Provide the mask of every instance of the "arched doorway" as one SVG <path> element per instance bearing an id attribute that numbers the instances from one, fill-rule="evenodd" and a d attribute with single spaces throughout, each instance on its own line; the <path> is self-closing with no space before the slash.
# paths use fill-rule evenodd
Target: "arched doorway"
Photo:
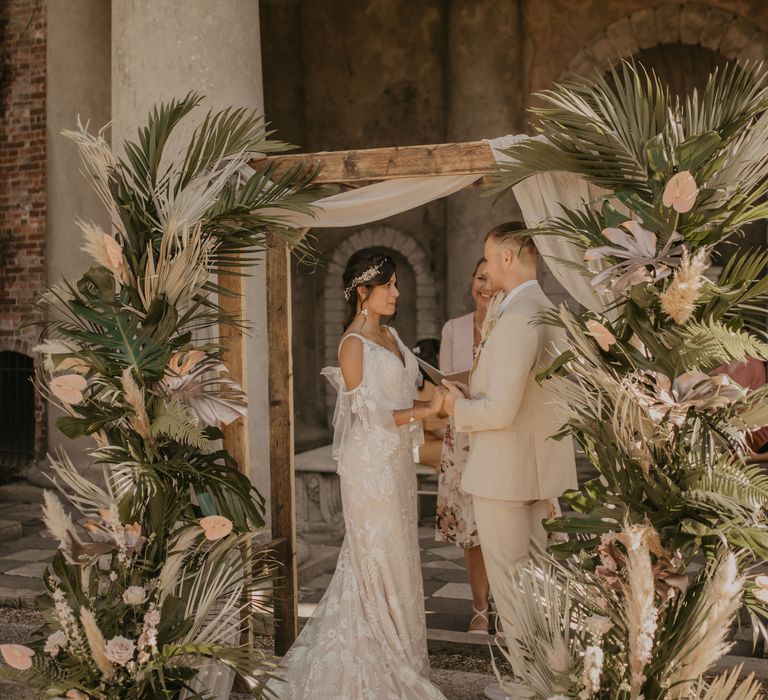
<path id="1" fill-rule="evenodd" d="M 14 479 L 19 468 L 27 464 L 35 458 L 35 393 L 32 381 L 34 374 L 34 364 L 32 358 L 20 353 L 11 351 L 1 351 L 0 356 L 0 483 L 6 483 Z"/>

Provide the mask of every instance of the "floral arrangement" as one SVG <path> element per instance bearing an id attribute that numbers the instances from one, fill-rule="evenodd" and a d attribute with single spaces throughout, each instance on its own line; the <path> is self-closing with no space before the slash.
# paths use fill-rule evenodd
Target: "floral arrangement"
<path id="1" fill-rule="evenodd" d="M 532 174 L 553 170 L 571 172 L 606 190 L 606 194 L 540 224 L 532 234 L 564 237 L 584 252 L 579 273 L 588 276 L 599 298 L 608 300 L 603 311 L 576 313 L 563 306 L 540 320 L 566 328 L 569 345 L 539 379 L 552 381 L 568 418 L 562 433 L 573 435 L 600 476 L 564 496 L 574 514 L 547 521 L 548 529 L 573 535 L 551 549 L 563 561 L 550 571 L 534 567 L 521 572 L 521 583 L 510 582 L 509 596 L 528 603 L 518 615 L 535 615 L 542 585 L 553 591 L 547 609 L 560 626 L 555 651 L 532 650 L 529 630 L 509 643 L 513 666 L 532 698 L 752 698 L 758 692 L 750 681 L 736 687 L 736 675 L 703 681 L 708 668 L 728 649 L 728 630 L 742 604 L 752 618 L 756 636 L 768 637 L 763 621 L 768 615 L 767 578 L 755 575 L 754 564 L 768 557 L 768 477 L 749 460 L 748 433 L 768 424 L 768 389 L 749 391 L 726 375 L 712 372 L 721 365 L 768 357 L 765 319 L 767 251 L 741 250 L 732 244 L 745 225 L 768 217 L 764 196 L 768 188 L 768 91 L 764 69 L 731 65 L 712 74 L 703 93 L 674 99 L 655 75 L 627 62 L 608 77 L 566 84 L 539 95 L 546 105 L 536 110 L 543 139 L 520 143 L 506 151 L 513 160 L 502 168 L 497 189 L 503 191 Z M 725 263 L 717 282 L 705 275 L 714 261 Z M 554 679 L 550 655 L 559 655 L 562 679 Z M 599 635 L 588 622 L 598 615 L 608 619 Z"/>
<path id="2" fill-rule="evenodd" d="M 56 424 L 67 437 L 92 436 L 91 460 L 103 466 L 103 483 L 87 481 L 64 452 L 51 457 L 55 485 L 70 509 L 52 491 L 45 494 L 44 521 L 60 547 L 44 577 L 47 591 L 38 601 L 47 621 L 31 645 L 2 645 L 0 676 L 44 691 L 49 698 L 210 698 L 210 680 L 198 673 L 207 664 L 241 677 L 253 688 L 269 674 L 273 661 L 260 651 L 241 643 L 241 631 L 263 612 L 264 596 L 255 594 L 274 573 L 275 563 L 267 555 L 255 566 L 250 545 L 263 528 L 263 499 L 220 444 L 221 427 L 246 413 L 245 393 L 227 371 L 224 352 L 213 334 L 221 323 L 243 323 L 222 313 L 217 297 L 225 293 L 210 274 L 248 264 L 272 235 L 299 249 L 306 246 L 280 218 L 287 211 L 310 212 L 313 173 L 299 167 L 278 177 L 270 166 L 255 171 L 247 164 L 254 156 L 287 147 L 269 139 L 261 116 L 242 109 L 207 114 L 179 154 L 167 147 L 177 127 L 202 100 L 194 94 L 154 109 L 135 142 L 125 143 L 125 158 L 115 158 L 102 133 L 91 135 L 85 126 L 65 134 L 77 143 L 86 173 L 113 218 L 111 232 L 81 221 L 85 252 L 95 263 L 79 280 L 52 287 L 42 299 L 49 312 L 39 347 L 45 367 L 38 379 L 39 390 L 66 413 Z"/>

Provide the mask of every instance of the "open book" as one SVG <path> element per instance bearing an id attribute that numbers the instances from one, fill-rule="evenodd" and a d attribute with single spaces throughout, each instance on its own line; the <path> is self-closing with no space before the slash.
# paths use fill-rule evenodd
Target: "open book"
<path id="1" fill-rule="evenodd" d="M 453 382 L 468 384 L 469 378 L 469 371 L 461 372 L 448 375 L 443 374 L 439 369 L 433 366 L 417 356 L 416 358 L 420 368 L 426 377 L 437 386 L 442 386 L 442 380 L 446 379 Z"/>

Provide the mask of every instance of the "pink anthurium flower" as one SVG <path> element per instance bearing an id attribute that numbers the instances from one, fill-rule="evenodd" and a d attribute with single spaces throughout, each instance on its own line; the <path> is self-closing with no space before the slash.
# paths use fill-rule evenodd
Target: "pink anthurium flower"
<path id="1" fill-rule="evenodd" d="M 83 400 L 83 392 L 87 386 L 87 382 L 85 378 L 78 374 L 67 374 L 53 378 L 50 382 L 50 389 L 57 398 L 64 403 L 71 404 L 80 404 Z"/>
<path id="2" fill-rule="evenodd" d="M 666 184 L 663 195 L 663 203 L 665 207 L 671 207 L 679 213 L 687 213 L 693 208 L 698 192 L 698 188 L 695 180 L 690 171 L 685 170 L 675 174 Z"/>
<path id="3" fill-rule="evenodd" d="M 610 347 L 616 342 L 616 338 L 607 328 L 597 321 L 590 319 L 585 324 L 590 334 L 596 341 L 602 350 L 606 352 L 609 351 Z"/>
<path id="4" fill-rule="evenodd" d="M 217 515 L 203 517 L 199 522 L 204 532 L 206 539 L 213 541 L 226 537 L 233 530 L 233 523 L 227 517 Z"/>
<path id="5" fill-rule="evenodd" d="M 2 644 L 0 647 L 0 652 L 8 665 L 17 670 L 26 670 L 32 667 L 32 659 L 35 655 L 35 651 L 26 646 L 15 644 Z"/>

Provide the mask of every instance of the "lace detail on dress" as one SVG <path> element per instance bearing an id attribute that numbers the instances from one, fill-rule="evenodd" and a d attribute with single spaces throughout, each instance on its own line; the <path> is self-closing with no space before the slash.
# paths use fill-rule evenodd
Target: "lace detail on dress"
<path id="1" fill-rule="evenodd" d="M 416 484 L 413 449 L 422 434 L 419 423 L 396 428 L 391 411 L 410 407 L 416 392 L 417 363 L 414 356 L 399 342 L 406 366 L 393 353 L 364 339 L 363 379 L 357 388 L 347 392 L 339 367 L 324 368 L 323 374 L 338 391 L 334 422 L 334 457 L 338 460 L 346 533 L 335 574 L 312 619 L 308 622 L 278 671 L 283 682 L 271 682 L 268 687 L 283 700 L 446 700 L 440 690 L 430 682 L 417 521 Z"/>

